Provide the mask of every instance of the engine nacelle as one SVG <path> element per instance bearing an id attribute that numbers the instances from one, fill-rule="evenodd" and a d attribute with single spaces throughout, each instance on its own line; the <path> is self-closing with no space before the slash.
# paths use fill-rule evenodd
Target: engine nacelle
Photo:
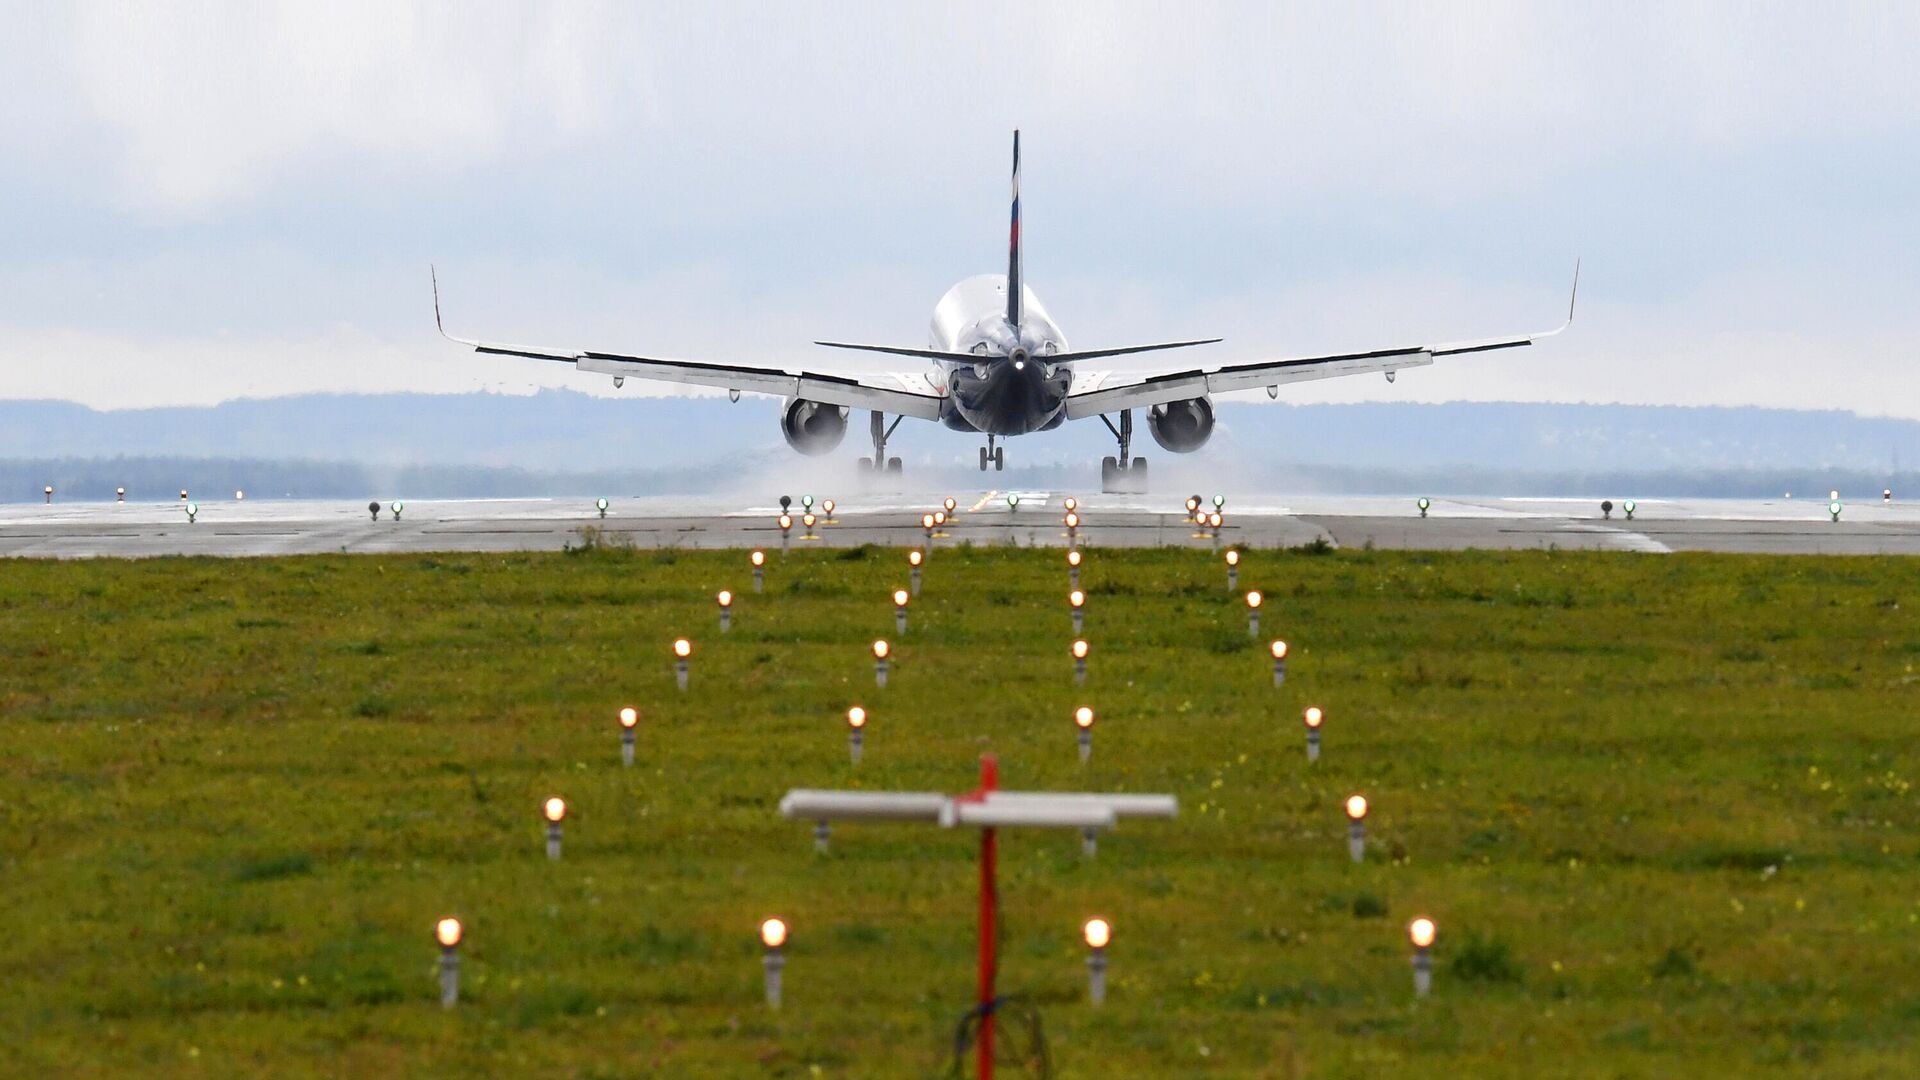
<path id="1" fill-rule="evenodd" d="M 826 404 L 799 398 L 788 399 L 783 408 L 781 418 L 782 433 L 789 446 L 799 453 L 812 456 L 829 453 L 841 443 L 848 427 L 848 410 L 844 407 Z"/>
<path id="2" fill-rule="evenodd" d="M 1198 450 L 1208 441 L 1214 426 L 1214 412 L 1208 397 L 1200 397 L 1152 407 L 1148 413 L 1148 426 L 1155 441 L 1162 449 L 1176 453 L 1188 453 Z"/>

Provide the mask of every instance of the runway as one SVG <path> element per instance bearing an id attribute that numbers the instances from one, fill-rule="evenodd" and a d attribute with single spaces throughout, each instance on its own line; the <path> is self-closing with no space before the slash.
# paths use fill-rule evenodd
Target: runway
<path id="1" fill-rule="evenodd" d="M 397 521 L 385 506 L 375 521 L 363 502 L 260 500 L 200 502 L 193 522 L 178 502 L 18 504 L 0 507 L 0 556 L 66 558 L 468 551 L 554 551 L 583 542 L 585 529 L 599 530 L 604 542 L 647 548 L 778 548 L 778 500 L 675 497 L 613 498 L 603 519 L 588 498 L 410 502 Z M 1596 500 L 1528 498 L 1434 498 L 1424 519 L 1411 498 L 1228 494 L 1218 543 L 1278 548 L 1322 541 L 1340 547 L 1435 550 L 1492 549 L 1595 549 L 1627 552 L 1726 551 L 1792 554 L 1920 554 L 1920 505 L 1873 499 L 1844 507 L 1839 522 L 1831 519 L 1823 500 L 1641 500 L 1631 521 L 1618 507 L 1605 519 Z M 1065 545 L 1063 491 L 956 491 L 957 513 L 934 537 L 935 545 Z M 847 494 L 807 532 L 796 495 L 790 547 L 925 544 L 920 515 L 939 507 L 936 495 Z M 1216 538 L 1184 519 L 1184 494 L 1124 495 L 1079 495 L 1079 542 L 1099 546 L 1213 546 Z"/>

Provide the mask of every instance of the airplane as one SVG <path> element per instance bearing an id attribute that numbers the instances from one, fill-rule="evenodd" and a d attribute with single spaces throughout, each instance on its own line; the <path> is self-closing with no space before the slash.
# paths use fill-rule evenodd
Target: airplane
<path id="1" fill-rule="evenodd" d="M 826 454 L 843 442 L 851 409 L 869 409 L 873 456 L 859 459 L 862 470 L 900 474 L 901 458 L 887 456 L 887 443 L 901 419 L 911 417 L 986 437 L 978 458 L 981 471 L 1005 469 L 1005 449 L 998 440 L 1098 416 L 1118 442 L 1118 454 L 1102 459 L 1102 489 L 1107 492 L 1145 492 L 1148 460 L 1132 453 L 1134 409 L 1145 409 L 1148 429 L 1157 445 L 1172 453 L 1192 453 L 1207 443 L 1214 426 L 1213 395 L 1262 387 L 1275 399 L 1282 384 L 1379 372 L 1391 383 L 1399 370 L 1428 365 L 1438 358 L 1528 346 L 1570 327 L 1580 274 L 1577 260 L 1566 321 L 1554 330 L 1507 337 L 1220 364 L 1131 364 L 1115 359 L 1217 343 L 1211 338 L 1075 351 L 1024 279 L 1020 200 L 1020 139 L 1013 132 L 1012 203 L 1007 273 L 970 277 L 954 285 L 934 307 L 927 349 L 817 340 L 816 345 L 918 361 L 888 371 L 820 361 L 799 366 L 686 360 L 613 352 L 507 345 L 448 335 L 441 319 L 436 270 L 432 275 L 436 324 L 442 336 L 480 352 L 570 363 L 579 371 L 612 376 L 616 388 L 628 377 L 726 389 L 735 402 L 743 391 L 783 396 L 780 425 L 787 444 L 802 455 Z"/>

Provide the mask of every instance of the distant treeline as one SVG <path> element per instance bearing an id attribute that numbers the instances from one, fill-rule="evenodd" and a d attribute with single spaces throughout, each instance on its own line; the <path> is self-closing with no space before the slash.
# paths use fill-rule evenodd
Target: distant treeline
<path id="1" fill-rule="evenodd" d="M 126 487 L 130 501 L 174 499 L 182 487 L 206 498 L 228 498 L 238 489 L 251 498 L 355 499 L 622 496 L 738 491 L 752 487 L 807 486 L 787 478 L 748 479 L 737 464 L 651 470 L 547 471 L 470 465 L 382 466 L 340 462 L 168 457 L 69 458 L 0 460 L 0 502 L 39 501 L 50 483 L 61 501 L 113 500 L 116 488 Z M 1193 459 L 1184 460 L 1155 458 L 1155 490 L 1172 491 L 1195 485 L 1277 493 L 1380 495 L 1448 495 L 1777 498 L 1790 491 L 1795 497 L 1824 499 L 1829 489 L 1839 489 L 1849 501 L 1877 498 L 1885 486 L 1906 497 L 1920 491 L 1920 472 L 1899 476 L 1854 469 L 1684 469 L 1636 471 L 1569 471 L 1452 467 L 1411 469 L 1335 466 L 1240 466 L 1230 481 Z M 914 489 L 1040 488 L 1090 490 L 1098 485 L 1097 468 L 1039 466 L 984 475 L 970 468 L 920 468 L 908 479 Z M 854 488 L 852 468 L 819 469 Z"/>

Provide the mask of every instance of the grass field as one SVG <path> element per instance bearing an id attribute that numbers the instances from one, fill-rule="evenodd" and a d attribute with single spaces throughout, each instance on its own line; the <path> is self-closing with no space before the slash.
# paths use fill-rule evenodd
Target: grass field
<path id="1" fill-rule="evenodd" d="M 827 857 L 774 807 L 789 786 L 967 790 L 988 747 L 1011 788 L 1171 791 L 1182 800 L 1178 821 L 1127 823 L 1084 860 L 1075 835 L 1025 831 L 1002 840 L 1003 985 L 1038 1004 L 1057 1076 L 1706 1075 L 1778 1070 L 1835 1076 L 1920 1072 L 1920 815 L 1916 811 L 1920 564 L 1903 560 L 1570 554 L 1249 553 L 1241 582 L 1267 590 L 1266 624 L 1296 646 L 1282 691 L 1210 552 L 1090 551 L 1090 680 L 1073 687 L 1061 551 L 937 550 L 886 691 L 875 691 L 867 641 L 893 633 L 888 591 L 907 580 L 903 552 L 855 550 L 775 556 L 764 595 L 753 595 L 744 552 L 0 563 L 0 1070 L 13 1075 L 938 1076 L 972 989 L 976 835 L 914 826 L 842 826 Z M 468 920 L 461 1006 L 438 1008 L 431 925 L 449 911 Z M 791 922 L 784 1010 L 765 1009 L 755 925 L 771 913 Z M 1115 924 L 1109 1003 L 1088 1006 L 1080 920 L 1097 912 Z M 1413 1000 L 1404 925 L 1417 912 L 1439 921 L 1434 996 Z M 1354 790 L 1373 799 L 1368 863 L 1349 863 L 1340 800 Z M 555 792 L 573 804 L 562 861 L 545 859 L 537 802 Z M 1091 765 L 1078 764 L 1070 712 L 1083 698 L 1101 711 Z M 1310 702 L 1328 710 L 1325 757 L 1307 766 L 1298 714 Z M 621 768 L 614 712 L 641 706 L 640 765 Z M 856 701 L 872 710 L 863 764 L 849 765 L 843 711 Z M 667 644 L 678 633 L 695 639 L 692 693 L 675 692 Z M 731 634 L 719 634 L 712 594 L 741 592 Z"/>

